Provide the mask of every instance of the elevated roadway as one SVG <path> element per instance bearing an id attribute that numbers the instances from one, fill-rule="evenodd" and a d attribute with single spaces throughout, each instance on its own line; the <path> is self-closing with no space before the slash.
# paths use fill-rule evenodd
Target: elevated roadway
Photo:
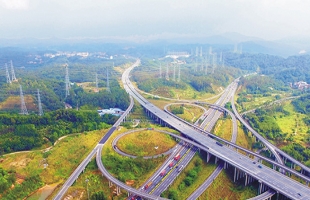
<path id="1" fill-rule="evenodd" d="M 265 166 L 261 167 L 261 168 L 256 165 L 258 164 L 253 164 L 252 160 L 247 157 L 240 154 L 224 146 L 220 146 L 216 144 L 214 140 L 203 135 L 198 131 L 193 129 L 186 124 L 172 117 L 149 102 L 137 92 L 131 84 L 128 78 L 129 73 L 134 67 L 139 65 L 139 61 L 129 68 L 124 72 L 122 77 L 123 81 L 127 86 L 125 87 L 126 91 L 136 99 L 143 107 L 165 123 L 179 131 L 193 140 L 198 141 L 204 148 L 207 152 L 207 147 L 210 153 L 220 159 L 239 169 L 258 180 L 262 183 L 270 187 L 289 198 L 296 199 L 309 199 L 310 189 L 306 186 L 294 180 L 289 178 L 282 174 Z"/>
<path id="2" fill-rule="evenodd" d="M 307 172 L 309 176 L 310 172 L 310 168 L 306 166 L 302 163 L 298 161 L 278 148 L 276 147 L 263 137 L 250 126 L 242 117 L 238 112 L 236 108 L 233 100 L 231 101 L 233 112 L 234 112 L 236 116 L 243 125 L 245 125 L 248 130 L 269 149 L 271 150 L 278 160 L 282 160 L 280 156 L 281 154 L 284 158 L 288 159 L 295 164 L 301 167 L 303 171 Z M 309 184 L 309 180 L 307 180 L 308 182 Z M 281 163 L 283 163 L 282 161 Z M 309 177 L 308 175 L 307 177 Z"/>
<path id="3" fill-rule="evenodd" d="M 204 111 L 204 113 L 200 119 L 204 122 L 199 126 L 203 127 L 206 126 L 206 130 L 211 130 L 222 113 L 223 110 L 222 107 L 211 106 L 210 109 L 206 110 L 206 108 L 199 105 L 186 102 L 181 102 L 183 103 L 172 103 L 165 106 L 164 109 L 166 112 L 175 117 L 177 117 L 170 112 L 169 112 L 167 108 L 172 105 L 187 105 L 196 106 L 200 108 Z M 154 194 L 160 194 L 165 190 L 166 190 L 169 185 L 171 185 L 174 180 L 178 174 L 178 169 L 177 172 L 173 172 L 172 170 L 170 174 L 170 170 L 168 167 L 169 172 L 165 178 L 165 180 L 161 182 L 157 186 L 156 191 L 155 189 Z M 231 95 L 230 89 L 225 89 L 223 94 L 220 98 L 216 103 L 215 105 L 219 104 L 220 105 L 225 104 L 230 99 Z M 188 154 L 184 155 L 185 156 L 181 158 L 187 161 L 180 164 L 177 165 L 180 166 L 185 167 L 191 160 L 194 157 L 196 150 L 195 148 L 192 148 Z M 234 141 L 236 140 L 237 132 L 237 124 L 234 115 L 230 112 L 231 116 L 234 120 L 235 124 L 233 126 L 232 137 Z M 220 164 L 215 171 L 216 171 L 217 174 L 213 174 L 213 176 L 217 176 L 220 172 L 222 170 L 218 170 L 221 166 Z M 202 194 L 197 191 L 195 191 L 193 195 L 198 197 Z M 229 88 L 235 84 L 230 84 Z M 209 179 L 207 179 L 206 182 L 209 182 Z M 218 112 L 219 109 L 222 112 Z"/>

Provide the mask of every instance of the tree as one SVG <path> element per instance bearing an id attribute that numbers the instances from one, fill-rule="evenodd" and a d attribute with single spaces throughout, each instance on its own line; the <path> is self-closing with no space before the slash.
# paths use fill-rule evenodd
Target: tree
<path id="1" fill-rule="evenodd" d="M 106 200 L 107 198 L 104 193 L 103 191 L 99 191 L 94 193 L 91 195 L 91 200 Z"/>

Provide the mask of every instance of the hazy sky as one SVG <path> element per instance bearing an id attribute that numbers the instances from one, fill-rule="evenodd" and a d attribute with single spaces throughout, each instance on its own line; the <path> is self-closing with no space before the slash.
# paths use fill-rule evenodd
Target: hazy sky
<path id="1" fill-rule="evenodd" d="M 267 39 L 279 39 L 290 36 L 310 36 L 310 0 L 0 0 L 0 38 L 25 37 L 37 37 L 41 38 L 54 37 L 66 38 L 77 37 L 105 37 L 109 36 L 130 37 L 137 37 L 141 36 L 155 38 L 166 37 L 174 37 L 178 35 L 194 36 L 197 35 L 209 35 L 218 34 L 226 32 L 236 32 L 250 36 L 255 36 Z"/>

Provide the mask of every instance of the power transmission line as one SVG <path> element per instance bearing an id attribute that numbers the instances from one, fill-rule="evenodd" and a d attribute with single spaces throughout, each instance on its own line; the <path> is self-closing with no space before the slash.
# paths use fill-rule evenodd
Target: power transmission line
<path id="1" fill-rule="evenodd" d="M 43 111 L 41 102 L 40 93 L 39 89 L 37 89 L 38 104 L 39 112 L 39 116 L 42 116 L 43 115 Z"/>
<path id="2" fill-rule="evenodd" d="M 14 81 L 17 81 L 15 74 L 15 73 L 13 65 L 12 60 L 10 61 L 11 65 L 11 69 L 12 79 L 10 80 Z"/>
<path id="3" fill-rule="evenodd" d="M 12 83 L 10 77 L 7 64 L 5 62 L 6 73 L 7 83 L 11 83 L 10 84 Z"/>
<path id="4" fill-rule="evenodd" d="M 66 96 L 66 97 L 70 95 L 69 91 L 70 87 L 69 73 L 68 69 L 68 65 L 66 63 L 66 71 L 65 82 Z"/>
<path id="5" fill-rule="evenodd" d="M 112 92 L 110 90 L 109 79 L 109 75 L 108 66 L 106 71 L 107 83 L 107 91 L 110 92 Z M 114 67 L 114 63 L 113 61 L 113 65 Z"/>
<path id="6" fill-rule="evenodd" d="M 20 114 L 24 115 L 28 115 L 28 112 L 25 104 L 24 97 L 22 89 L 22 87 L 20 84 L 20 92 L 21 106 L 21 113 Z"/>

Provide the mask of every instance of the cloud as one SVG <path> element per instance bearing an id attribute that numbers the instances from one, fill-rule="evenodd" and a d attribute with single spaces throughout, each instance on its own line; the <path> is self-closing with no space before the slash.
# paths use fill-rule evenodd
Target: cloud
<path id="1" fill-rule="evenodd" d="M 0 0 L 0 5 L 5 8 L 11 10 L 27 10 L 29 7 L 29 0 Z"/>

